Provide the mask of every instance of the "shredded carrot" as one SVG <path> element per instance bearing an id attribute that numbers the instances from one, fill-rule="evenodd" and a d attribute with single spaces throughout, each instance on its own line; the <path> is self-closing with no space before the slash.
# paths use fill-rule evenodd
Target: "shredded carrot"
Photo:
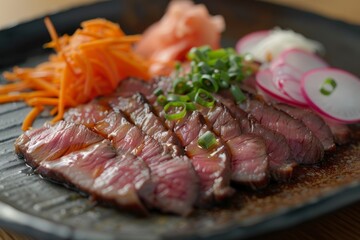
<path id="1" fill-rule="evenodd" d="M 47 61 L 33 68 L 26 68 L 14 67 L 12 71 L 3 73 L 4 78 L 12 83 L 0 86 L 0 103 L 16 101 L 24 101 L 33 108 L 25 119 L 23 125 L 22 130 L 29 129 L 36 118 L 47 106 L 51 108 L 50 114 L 54 116 L 52 123 L 61 120 L 67 108 L 76 106 L 87 102 L 96 97 L 112 93 L 118 85 L 120 81 L 128 77 L 137 77 L 146 80 L 150 79 L 149 70 L 150 63 L 138 55 L 133 50 L 133 44 L 140 40 L 141 35 L 125 35 L 119 25 L 103 19 L 94 19 L 82 22 L 81 27 L 75 31 L 73 35 L 64 35 L 59 37 L 54 26 L 49 18 L 45 18 L 45 24 L 52 41 L 43 46 L 55 49 L 55 54 L 51 55 Z"/>
<path id="2" fill-rule="evenodd" d="M 30 128 L 28 127 L 31 126 L 34 121 L 39 114 L 43 111 L 43 106 L 37 106 L 33 108 L 25 118 L 22 125 L 22 130 L 24 131 Z"/>
<path id="3" fill-rule="evenodd" d="M 36 98 L 32 98 L 26 101 L 28 105 L 32 106 L 49 105 L 55 105 L 55 106 L 59 104 L 59 99 L 55 98 L 38 97 L 34 97 Z"/>
<path id="4" fill-rule="evenodd" d="M 57 107 L 53 107 L 50 112 L 50 115 L 53 116 L 58 112 L 58 108 Z"/>

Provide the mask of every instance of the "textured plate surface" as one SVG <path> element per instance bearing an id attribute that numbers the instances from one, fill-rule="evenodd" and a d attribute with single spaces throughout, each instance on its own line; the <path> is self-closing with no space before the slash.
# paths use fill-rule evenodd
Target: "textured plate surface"
<path id="1" fill-rule="evenodd" d="M 327 157 L 320 165 L 298 168 L 291 183 L 282 185 L 273 184 L 260 193 L 240 188 L 237 195 L 222 206 L 209 210 L 198 210 L 188 218 L 153 213 L 150 218 L 140 218 L 98 205 L 80 194 L 44 180 L 35 174 L 14 154 L 13 143 L 17 136 L 21 134 L 21 123 L 29 109 L 20 103 L 0 104 L 0 225 L 42 239 L 172 239 L 194 239 L 198 238 L 217 239 L 246 238 L 268 231 L 289 226 L 333 210 L 360 199 L 360 128 L 355 126 L 353 133 L 354 141 L 348 146 L 340 147 L 336 153 Z M 223 40 L 223 46 L 233 46 L 237 39 L 244 34 L 252 31 L 271 28 L 275 26 L 292 29 L 323 43 L 327 50 L 326 57 L 331 64 L 360 75 L 360 69 L 356 60 L 360 55 L 360 27 L 328 19 L 301 11 L 260 2 L 248 1 L 215 0 L 205 2 L 212 13 L 224 15 L 227 25 Z M 127 33 L 139 33 L 148 25 L 161 17 L 167 2 L 162 0 L 144 1 L 108 1 L 55 14 L 52 19 L 60 34 L 72 32 L 82 20 L 97 17 L 103 17 L 120 23 Z M 28 23 L 0 31 L 0 65 L 3 71 L 12 64 L 30 66 L 46 59 L 48 52 L 41 50 L 41 45 L 49 39 L 41 19 L 37 19 Z M 47 119 L 42 117 L 35 125 L 39 125 Z"/>

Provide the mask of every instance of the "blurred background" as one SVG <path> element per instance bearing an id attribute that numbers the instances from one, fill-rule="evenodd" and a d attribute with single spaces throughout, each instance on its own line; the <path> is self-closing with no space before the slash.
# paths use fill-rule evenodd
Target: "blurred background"
<path id="1" fill-rule="evenodd" d="M 22 22 L 54 12 L 72 7 L 91 3 L 100 0 L 63 0 L 59 1 L 51 0 L 0 0 L 0 29 Z M 360 0 L 264 0 L 266 1 L 291 6 L 310 11 L 341 20 L 360 25 Z"/>

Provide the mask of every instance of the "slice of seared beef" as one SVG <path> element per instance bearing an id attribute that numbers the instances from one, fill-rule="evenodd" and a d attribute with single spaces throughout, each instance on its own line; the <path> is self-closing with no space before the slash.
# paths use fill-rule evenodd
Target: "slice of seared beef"
<path id="1" fill-rule="evenodd" d="M 85 148 L 90 145 L 99 142 L 104 138 L 93 132 L 83 125 L 63 121 L 59 121 L 54 125 L 47 124 L 37 129 L 33 129 L 25 132 L 20 136 L 18 138 L 15 143 L 15 150 L 18 155 L 25 158 L 27 164 L 33 167 L 37 167 L 41 161 L 48 161 L 56 159 L 71 152 Z"/>
<path id="2" fill-rule="evenodd" d="M 205 123 L 200 113 L 195 111 L 187 114 L 183 119 L 175 121 L 167 121 L 167 125 L 176 133 L 185 149 L 186 153 L 189 157 L 200 179 L 200 184 L 201 188 L 199 202 L 197 203 L 201 206 L 207 205 L 215 201 L 220 201 L 232 195 L 234 191 L 230 186 L 231 168 L 230 156 L 229 155 L 226 148 L 220 139 L 216 137 L 217 144 L 209 149 L 202 148 L 198 143 L 199 137 L 203 135 L 206 132 L 211 131 Z"/>
<path id="3" fill-rule="evenodd" d="M 262 138 L 264 140 L 267 150 L 270 171 L 271 175 L 275 180 L 280 181 L 286 181 L 290 180 L 293 171 L 293 167 L 296 165 L 292 159 L 291 154 L 290 148 L 285 137 L 281 134 L 271 130 L 265 127 L 258 123 L 258 121 L 250 116 L 244 111 L 238 107 L 236 105 L 234 101 L 228 98 L 224 98 L 220 96 L 216 96 L 217 99 L 226 106 L 239 123 L 242 131 L 245 133 L 250 133 Z"/>
<path id="4" fill-rule="evenodd" d="M 269 168 L 266 146 L 262 138 L 250 133 L 244 134 L 242 132 L 239 123 L 230 113 L 227 107 L 217 101 L 214 106 L 210 108 L 206 107 L 196 106 L 206 120 L 207 124 L 226 144 L 230 152 L 231 156 L 232 175 L 231 180 L 235 182 L 249 185 L 254 188 L 261 188 L 267 186 L 269 179 Z"/>
<path id="5" fill-rule="evenodd" d="M 154 88 L 156 88 L 156 85 L 157 81 L 152 84 L 147 83 L 142 80 L 134 78 L 130 78 L 123 81 L 121 81 L 117 89 L 117 91 L 112 96 L 131 97 L 135 95 L 135 94 L 140 93 L 147 97 L 153 96 L 153 98 L 147 100 L 149 100 L 154 101 L 156 97 L 153 94 Z"/>
<path id="6" fill-rule="evenodd" d="M 151 136 L 162 144 L 175 156 L 184 155 L 184 152 L 177 137 L 173 132 L 166 129 L 163 122 L 154 113 L 151 105 L 147 103 L 147 101 L 143 95 L 138 93 L 128 98 L 121 97 L 117 97 L 112 100 L 109 104 L 115 109 L 119 109 L 128 115 L 132 122 L 147 134 Z"/>
<path id="7" fill-rule="evenodd" d="M 226 107 L 230 108 L 230 112 L 239 121 L 242 132 L 255 134 L 257 136 L 264 139 L 267 150 L 268 159 L 271 175 L 274 179 L 281 181 L 286 181 L 290 179 L 292 175 L 293 168 L 295 164 L 291 156 L 289 146 L 284 136 L 261 125 L 254 119 L 249 118 L 248 114 L 242 110 L 238 108 L 230 98 L 220 98 L 219 101 L 226 101 Z M 154 89 L 163 87 L 162 85 L 169 86 L 169 81 L 162 81 L 149 84 L 137 79 L 131 79 L 124 81 L 124 87 L 119 87 L 117 94 L 120 96 L 131 96 L 135 94 L 139 91 L 146 96 L 146 98 L 154 99 L 153 94 Z M 155 107 L 157 111 L 161 111 L 161 108 L 159 109 Z M 231 135 L 231 131 L 227 130 L 228 131 Z M 156 102 L 154 102 L 155 106 Z"/>
<path id="8" fill-rule="evenodd" d="M 26 162 L 37 170 L 35 171 L 46 177 L 73 186 L 87 193 L 96 199 L 114 204 L 121 208 L 132 210 L 142 213 L 146 212 L 140 198 L 146 201 L 151 201 L 153 189 L 153 185 L 150 178 L 150 172 L 145 163 L 131 155 L 126 155 L 122 154 L 117 156 L 114 148 L 110 142 L 82 125 L 61 121 L 52 126 L 47 124 L 38 129 L 27 131 L 20 136 L 15 143 L 16 152 L 20 155 L 24 157 Z"/>
<path id="9" fill-rule="evenodd" d="M 90 128 L 94 127 L 95 123 L 101 120 L 106 117 L 109 112 L 110 108 L 96 100 L 94 100 L 91 102 L 86 104 L 80 105 L 76 107 L 68 109 L 64 115 L 64 120 L 70 122 L 79 123 L 77 124 L 82 124 Z"/>
<path id="10" fill-rule="evenodd" d="M 128 121 L 121 111 L 117 112 L 112 112 L 105 118 L 96 124 L 94 128 L 96 131 L 110 139 L 119 151 L 131 153 L 142 159 L 150 167 L 152 179 L 155 184 L 155 198 L 152 205 L 161 211 L 175 213 L 183 215 L 187 215 L 191 212 L 198 195 L 198 178 L 189 160 L 184 156 L 174 157 L 167 153 L 162 145 L 152 137 L 143 133 L 139 128 Z"/>
<path id="11" fill-rule="evenodd" d="M 298 163 L 307 164 L 315 163 L 321 160 L 324 154 L 324 150 L 320 141 L 301 121 L 293 118 L 284 112 L 280 111 L 269 105 L 258 100 L 248 97 L 246 101 L 238 106 L 253 116 L 263 125 L 271 129 L 284 135 L 287 140 L 291 150 L 292 155 Z"/>
<path id="12" fill-rule="evenodd" d="M 141 199 L 147 202 L 153 202 L 154 183 L 151 180 L 149 169 L 143 161 L 130 154 L 118 154 L 108 139 L 101 142 L 90 145 L 86 148 L 61 156 L 60 158 L 49 161 L 42 161 L 36 171 L 47 178 L 74 186 L 78 189 L 89 194 L 93 199 L 112 204 L 125 210 L 144 214 L 148 212 L 143 205 Z"/>
<path id="13" fill-rule="evenodd" d="M 265 144 L 262 138 L 256 136 L 252 134 L 242 134 L 235 138 L 231 139 L 227 141 L 227 145 L 229 149 L 232 156 L 231 159 L 232 167 L 231 174 L 232 172 L 231 178 L 234 182 L 243 184 L 248 185 L 254 189 L 262 188 L 267 186 L 269 180 L 268 163 Z"/>
<path id="14" fill-rule="evenodd" d="M 146 101 L 143 95 L 137 94 L 129 98 L 118 97 L 116 101 L 112 101 L 112 105 L 114 108 L 118 108 L 127 113 L 134 123 L 145 132 L 165 145 L 171 144 L 172 148 L 178 147 L 185 148 L 186 153 L 189 157 L 200 179 L 201 189 L 199 201 L 200 205 L 211 202 L 211 200 L 219 200 L 229 195 L 228 186 L 230 181 L 228 181 L 223 184 L 220 180 L 218 186 L 214 186 L 214 182 L 212 178 L 214 168 L 218 165 L 226 163 L 226 165 L 229 161 L 228 157 L 219 157 L 220 155 L 225 154 L 226 149 L 217 149 L 217 151 L 204 151 L 198 146 L 197 142 L 189 143 L 189 145 L 185 145 L 184 142 L 178 140 L 185 136 L 179 134 L 175 135 L 173 131 L 169 131 L 165 126 L 165 123 L 154 113 L 152 108 Z M 178 142 L 169 141 L 169 132 L 177 141 Z M 225 174 L 216 169 L 222 176 Z M 195 135 L 199 138 L 199 130 Z M 221 171 L 225 171 L 223 165 Z M 209 157 L 213 152 L 214 156 Z M 174 153 L 179 154 L 178 150 Z M 212 166 L 208 167 L 210 163 Z M 204 131 L 208 130 L 207 127 Z"/>
<path id="15" fill-rule="evenodd" d="M 312 111 L 308 109 L 302 109 L 290 106 L 286 104 L 275 104 L 274 106 L 279 109 L 285 112 L 294 118 L 302 121 L 315 135 L 321 142 L 323 146 L 325 151 L 333 151 L 336 147 L 334 142 L 334 138 L 329 127 L 324 120 Z"/>
<path id="16" fill-rule="evenodd" d="M 335 143 L 339 145 L 343 145 L 349 143 L 349 142 L 351 138 L 351 131 L 349 127 L 347 125 L 333 122 L 333 121 L 326 119 L 324 119 L 329 127 L 334 138 Z"/>

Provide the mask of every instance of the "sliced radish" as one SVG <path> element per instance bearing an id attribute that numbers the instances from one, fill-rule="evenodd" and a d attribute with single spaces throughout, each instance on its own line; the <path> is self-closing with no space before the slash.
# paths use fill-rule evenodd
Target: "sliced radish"
<path id="1" fill-rule="evenodd" d="M 288 49 L 290 50 L 286 50 L 279 55 L 279 59 L 285 64 L 291 66 L 295 69 L 300 73 L 304 73 L 311 70 L 319 68 L 327 67 L 328 65 L 325 61 L 320 58 L 315 54 L 304 50 L 298 49 Z"/>
<path id="2" fill-rule="evenodd" d="M 278 58 L 270 64 L 270 68 L 273 74 L 273 80 L 276 87 L 283 93 L 288 96 L 293 100 L 302 105 L 305 105 L 307 102 L 300 90 L 301 86 L 301 79 L 303 74 L 310 70 L 325 67 L 327 66 L 327 63 L 322 60 L 314 54 L 300 49 L 289 49 L 280 54 Z"/>
<path id="3" fill-rule="evenodd" d="M 303 103 L 296 101 L 285 94 L 278 89 L 274 84 L 272 79 L 273 75 L 270 69 L 264 69 L 260 71 L 259 71 L 256 76 L 256 82 L 259 89 L 272 98 L 278 101 L 284 102 L 292 105 L 301 106 L 305 106 Z"/>
<path id="4" fill-rule="evenodd" d="M 236 45 L 236 49 L 238 53 L 243 54 L 249 53 L 257 44 L 271 33 L 271 31 L 269 30 L 263 30 L 254 32 L 251 33 L 246 35 L 239 40 Z"/>
<path id="5" fill-rule="evenodd" d="M 357 77 L 343 70 L 332 68 L 322 68 L 310 71 L 305 74 L 304 75 L 301 82 L 301 90 L 310 107 L 322 114 L 335 120 L 342 123 L 352 123 L 360 121 L 360 79 Z M 325 93 L 321 93 L 321 89 L 326 90 Z M 326 84 L 327 83 L 331 83 L 335 82 L 335 84 Z M 334 79 L 332 80 L 325 80 L 327 79 Z"/>
<path id="6" fill-rule="evenodd" d="M 302 78 L 303 73 L 299 71 L 290 65 L 285 63 L 283 59 L 279 59 L 272 63 L 270 64 L 270 68 L 274 75 L 274 83 L 280 90 L 283 86 L 284 82 L 287 78 L 291 78 L 291 80 L 297 80 L 300 82 L 301 76 Z"/>

